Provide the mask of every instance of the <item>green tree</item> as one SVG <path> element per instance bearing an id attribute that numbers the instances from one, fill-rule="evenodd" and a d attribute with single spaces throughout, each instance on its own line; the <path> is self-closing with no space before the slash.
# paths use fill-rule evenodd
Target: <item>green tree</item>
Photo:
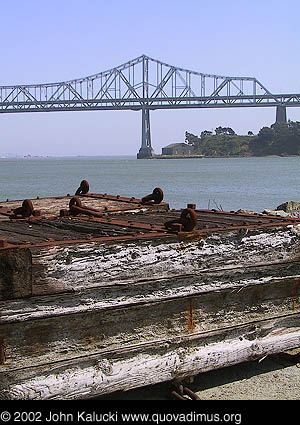
<path id="1" fill-rule="evenodd" d="M 296 121 L 296 122 L 289 121 L 288 123 L 289 135 L 288 133 L 287 147 L 291 155 L 300 155 L 300 122 Z"/>
<path id="2" fill-rule="evenodd" d="M 212 135 L 212 131 L 205 130 L 201 132 L 200 137 L 201 141 L 204 140 L 205 137 Z"/>
<path id="3" fill-rule="evenodd" d="M 259 132 L 258 135 L 259 138 L 264 141 L 268 141 L 268 142 L 273 140 L 274 138 L 274 130 L 271 128 L 264 126 L 266 127 L 262 127 Z"/>
<path id="4" fill-rule="evenodd" d="M 272 150 L 272 146 L 274 139 L 274 131 L 272 128 L 266 127 L 262 127 L 259 132 L 257 136 L 251 138 L 249 145 L 250 152 L 254 155 L 261 156 L 266 155 L 273 154 Z"/>
<path id="5" fill-rule="evenodd" d="M 189 144 L 190 145 L 195 146 L 199 143 L 200 139 L 195 135 L 186 131 L 185 134 L 185 142 Z"/>
<path id="6" fill-rule="evenodd" d="M 220 126 L 215 129 L 216 136 L 217 135 L 235 135 L 235 134 L 234 130 L 228 127 L 222 127 Z"/>

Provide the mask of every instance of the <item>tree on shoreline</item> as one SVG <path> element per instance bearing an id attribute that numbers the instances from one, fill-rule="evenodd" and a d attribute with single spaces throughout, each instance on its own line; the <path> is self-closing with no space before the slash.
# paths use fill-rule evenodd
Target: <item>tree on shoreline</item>
<path id="1" fill-rule="evenodd" d="M 256 136 L 249 130 L 247 136 L 237 135 L 231 128 L 219 126 L 215 130 L 215 134 L 211 131 L 205 130 L 200 133 L 200 137 L 186 131 L 185 136 L 185 142 L 194 147 L 194 153 L 209 156 L 254 156 L 277 155 L 300 155 L 300 122 L 287 121 L 289 123 L 275 123 L 268 127 L 262 127 Z"/>
<path id="2" fill-rule="evenodd" d="M 193 153 L 206 156 L 243 156 L 247 155 L 249 136 L 241 136 L 237 135 L 232 128 L 219 126 L 215 130 L 215 134 L 211 131 L 205 130 L 201 132 L 200 137 L 188 132 L 185 133 L 185 140 L 188 144 L 192 145 L 194 149 Z"/>
<path id="3" fill-rule="evenodd" d="M 275 123 L 269 127 L 264 127 L 259 131 L 258 135 L 252 138 L 249 144 L 249 148 L 253 155 L 300 155 L 300 122 L 296 121 L 297 122 L 288 121 L 288 123 Z"/>
<path id="4" fill-rule="evenodd" d="M 216 136 L 217 135 L 234 135 L 236 134 L 232 128 L 226 127 L 222 127 L 220 126 L 215 129 Z"/>

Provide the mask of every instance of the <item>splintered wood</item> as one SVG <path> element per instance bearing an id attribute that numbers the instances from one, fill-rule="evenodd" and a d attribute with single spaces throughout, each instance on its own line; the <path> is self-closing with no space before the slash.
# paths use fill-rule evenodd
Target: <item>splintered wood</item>
<path id="1" fill-rule="evenodd" d="M 197 210 L 197 226 L 190 232 L 168 230 L 163 223 L 180 219 L 180 211 L 169 210 L 167 204 L 143 205 L 139 200 L 87 194 L 81 200 L 102 212 L 100 217 L 61 215 L 59 210 L 68 208 L 70 197 L 39 199 L 35 207 L 42 211 L 39 216 L 22 219 L 9 218 L 8 211 L 19 206 L 21 201 L 2 203 L 3 214 L 0 223 L 0 239 L 6 242 L 0 245 L 0 399 L 81 399 L 185 377 L 300 346 L 300 258 L 299 254 L 300 220 L 296 219 L 203 210 Z"/>

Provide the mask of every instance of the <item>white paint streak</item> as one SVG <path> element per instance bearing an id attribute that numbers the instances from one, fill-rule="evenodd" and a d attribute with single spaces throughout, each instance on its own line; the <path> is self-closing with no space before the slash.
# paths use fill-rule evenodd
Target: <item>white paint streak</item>
<path id="1" fill-rule="evenodd" d="M 84 367 L 77 366 L 64 368 L 55 374 L 45 374 L 27 380 L 25 384 L 12 384 L 9 391 L 9 398 L 14 399 L 69 399 L 84 398 L 113 392 L 119 390 L 130 389 L 183 377 L 241 362 L 251 358 L 255 358 L 292 348 L 300 344 L 300 329 L 297 328 L 292 332 L 270 334 L 262 338 L 251 340 L 230 339 L 230 340 L 192 348 L 183 348 L 157 353 L 140 353 L 127 359 L 119 358 L 113 360 L 103 359 L 99 360 L 97 364 Z"/>
<path id="2" fill-rule="evenodd" d="M 54 247 L 41 250 L 33 256 L 34 263 L 43 264 L 48 268 L 46 279 L 74 288 L 82 286 L 87 287 L 91 284 L 109 282 L 118 282 L 159 277 L 170 277 L 180 274 L 194 274 L 212 267 L 231 266 L 237 264 L 249 264 L 257 262 L 280 259 L 286 259 L 292 256 L 299 243 L 299 232 L 292 228 L 274 229 L 267 232 L 259 232 L 241 237 L 236 233 L 209 236 L 205 240 L 178 242 L 141 241 L 132 243 L 120 243 L 112 245 L 97 243 L 92 243 L 75 246 Z"/>

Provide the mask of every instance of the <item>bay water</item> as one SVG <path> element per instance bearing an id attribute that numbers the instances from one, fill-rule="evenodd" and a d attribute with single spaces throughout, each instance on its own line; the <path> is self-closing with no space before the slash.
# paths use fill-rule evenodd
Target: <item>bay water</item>
<path id="1" fill-rule="evenodd" d="M 169 203 L 171 208 L 179 209 L 186 207 L 187 203 L 195 203 L 199 209 L 214 208 L 226 211 L 237 210 L 241 208 L 261 211 L 266 208 L 273 209 L 285 201 L 300 201 L 300 157 L 265 157 L 229 158 L 160 159 L 138 160 L 132 156 L 108 157 L 10 158 L 0 159 L 0 201 L 51 196 L 60 196 L 68 194 L 74 194 L 83 179 L 89 182 L 91 192 L 140 198 L 152 192 L 155 187 L 160 187 L 164 192 L 164 201 Z"/>

